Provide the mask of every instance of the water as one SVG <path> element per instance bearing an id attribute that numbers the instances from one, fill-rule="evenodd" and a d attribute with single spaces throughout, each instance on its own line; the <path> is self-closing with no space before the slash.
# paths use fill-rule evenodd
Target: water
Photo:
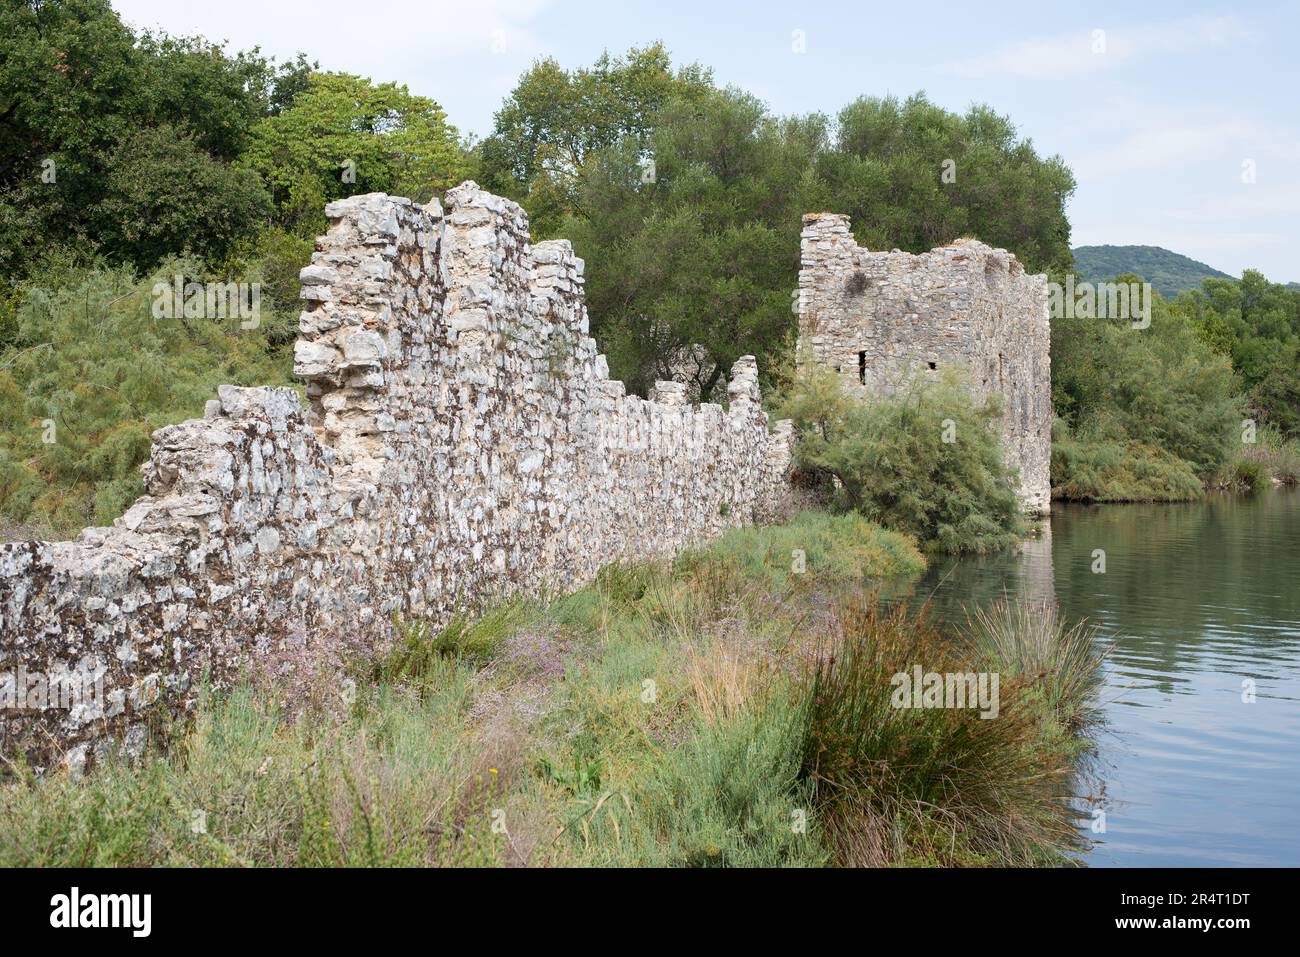
<path id="1" fill-rule="evenodd" d="M 1083 617 L 1100 623 L 1103 640 L 1116 646 L 1104 666 L 1103 711 L 1107 722 L 1098 737 L 1098 759 L 1081 784 L 1087 807 L 1105 812 L 1105 833 L 1083 830 L 1096 844 L 1083 858 L 1091 866 L 1300 866 L 1300 549 L 1300 491 L 1279 490 L 1248 497 L 1215 497 L 1202 504 L 1080 506 L 1054 504 L 1049 533 L 1012 554 L 937 562 L 913 590 L 919 598 L 931 594 L 935 612 L 944 620 L 962 616 L 962 606 L 992 601 L 1001 595 L 1056 599 L 1067 620 Z M 1097 550 L 1104 551 L 1105 573 L 1094 572 Z M 1254 703 L 1242 701 L 1249 681 L 1253 681 Z"/>

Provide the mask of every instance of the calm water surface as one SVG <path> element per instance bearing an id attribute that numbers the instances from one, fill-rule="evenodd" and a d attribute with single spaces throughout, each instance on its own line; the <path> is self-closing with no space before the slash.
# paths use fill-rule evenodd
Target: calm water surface
<path id="1" fill-rule="evenodd" d="M 1192 505 L 1054 506 L 1049 533 L 1013 554 L 938 562 L 915 587 L 916 597 L 931 595 L 936 614 L 947 619 L 963 615 L 963 606 L 987 602 L 1001 595 L 1056 599 L 1067 619 L 1085 617 L 1100 624 L 1105 642 L 1116 645 L 1105 665 L 1103 701 L 1106 724 L 1098 737 L 1099 757 L 1081 786 L 1087 804 L 1105 811 L 1105 833 L 1086 832 L 1096 843 L 1084 859 L 1089 865 L 1184 866 L 1300 865 L 1300 546 L 1300 492 L 1284 490 L 1247 497 L 1220 497 Z M 1105 552 L 1105 573 L 1093 573 L 1097 549 Z M 1247 680 L 1253 682 L 1255 702 L 1242 701 Z"/>

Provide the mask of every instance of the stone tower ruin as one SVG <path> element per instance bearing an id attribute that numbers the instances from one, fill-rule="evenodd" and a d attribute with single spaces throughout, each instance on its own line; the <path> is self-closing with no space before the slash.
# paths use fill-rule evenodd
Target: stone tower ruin
<path id="1" fill-rule="evenodd" d="M 848 390 L 884 396 L 915 382 L 939 378 L 947 368 L 958 367 L 969 382 L 976 402 L 1000 393 L 1004 408 L 1000 430 L 1004 460 L 1020 474 L 1020 494 L 1029 512 L 1046 514 L 1050 501 L 1050 373 L 1047 283 L 1044 275 L 1028 275 L 1014 255 L 974 240 L 961 240 L 920 255 L 901 252 L 872 252 L 855 243 L 847 216 L 827 212 L 804 215 L 798 297 L 799 351 L 802 361 L 813 361 L 835 370 Z"/>

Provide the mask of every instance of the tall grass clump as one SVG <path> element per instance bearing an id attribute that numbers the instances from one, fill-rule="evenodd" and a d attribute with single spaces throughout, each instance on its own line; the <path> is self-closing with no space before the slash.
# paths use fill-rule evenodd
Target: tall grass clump
<path id="1" fill-rule="evenodd" d="M 984 718 L 978 709 L 946 707 L 908 708 L 895 706 L 895 678 L 919 665 L 927 672 L 968 674 L 987 670 L 984 660 L 958 642 L 948 641 L 924 615 L 912 615 L 900 605 L 886 611 L 873 604 L 850 603 L 841 610 L 839 631 L 821 653 L 808 681 L 809 722 L 802 764 L 824 832 L 838 862 L 852 867 L 926 863 L 1027 865 L 1060 859 L 1060 850 L 1075 847 L 1078 839 L 1066 799 L 1072 766 L 1069 752 L 1043 733 L 1044 714 L 1027 693 L 1033 680 L 1028 676 L 1001 676 L 997 716 Z"/>
<path id="2" fill-rule="evenodd" d="M 1242 442 L 1240 451 L 1229 464 L 1226 475 L 1221 477 L 1221 484 L 1230 485 L 1252 489 L 1263 487 L 1273 482 L 1285 485 L 1293 485 L 1300 481 L 1300 440 L 1286 437 L 1275 425 L 1265 424 L 1258 429 L 1253 443 Z"/>
<path id="3" fill-rule="evenodd" d="M 1054 604 L 1047 601 L 1017 601 L 1005 597 L 988 607 L 969 610 L 962 633 L 984 669 L 1031 682 L 1043 699 L 1052 717 L 1071 732 L 1079 732 L 1096 720 L 1096 696 L 1102 681 L 1100 665 L 1107 652 L 1095 626 L 1082 621 L 1069 625 L 1062 621 Z"/>
<path id="4" fill-rule="evenodd" d="M 930 549 L 945 552 L 990 552 L 1013 544 L 1027 532 L 1014 473 L 1004 465 L 993 422 L 1002 412 L 996 401 L 975 405 L 960 380 L 950 375 L 935 383 L 911 383 L 891 397 L 856 397 L 846 394 L 834 372 L 810 364 L 800 372 L 781 404 L 780 414 L 793 420 L 800 437 L 795 453 L 797 466 L 836 509 L 855 511 L 891 530 L 911 535 Z"/>

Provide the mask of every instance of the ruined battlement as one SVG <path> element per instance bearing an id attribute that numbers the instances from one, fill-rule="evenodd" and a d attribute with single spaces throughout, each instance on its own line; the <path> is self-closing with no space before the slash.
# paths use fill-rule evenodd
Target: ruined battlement
<path id="1" fill-rule="evenodd" d="M 1020 472 L 1022 498 L 1029 510 L 1044 514 L 1050 505 L 1050 364 L 1047 284 L 1044 275 L 1028 275 L 1013 254 L 967 238 L 922 254 L 869 251 L 855 242 L 847 215 L 814 212 L 803 217 L 798 303 L 800 357 L 836 370 L 848 390 L 887 395 L 908 384 L 941 376 L 946 369 L 959 368 L 968 381 L 978 402 L 994 394 L 1002 395 L 1001 443 L 1005 461 Z"/>
<path id="2" fill-rule="evenodd" d="M 111 528 L 86 529 L 73 541 L 0 544 L 0 684 L 20 671 L 78 676 L 104 689 L 95 700 L 72 707 L 0 715 L 0 746 L 28 753 L 37 764 L 81 766 L 109 741 L 140 742 L 146 710 L 159 700 L 174 712 L 192 707 L 205 672 L 219 686 L 293 630 L 387 640 L 393 614 L 447 620 L 457 609 L 518 593 L 582 585 L 613 560 L 667 556 L 734 526 L 778 518 L 785 505 L 791 436 L 788 422 L 771 429 L 760 405 L 756 361 L 744 356 L 732 368 L 727 404 L 688 405 L 683 386 L 661 381 L 648 400 L 626 394 L 588 334 L 581 263 L 566 240 L 531 244 L 523 209 L 468 182 L 426 206 L 378 193 L 352 197 L 326 207 L 331 224 L 301 276 L 304 302 L 294 370 L 306 383 L 307 407 L 293 389 L 221 387 L 201 418 L 158 429 L 144 473 L 146 492 Z"/>

